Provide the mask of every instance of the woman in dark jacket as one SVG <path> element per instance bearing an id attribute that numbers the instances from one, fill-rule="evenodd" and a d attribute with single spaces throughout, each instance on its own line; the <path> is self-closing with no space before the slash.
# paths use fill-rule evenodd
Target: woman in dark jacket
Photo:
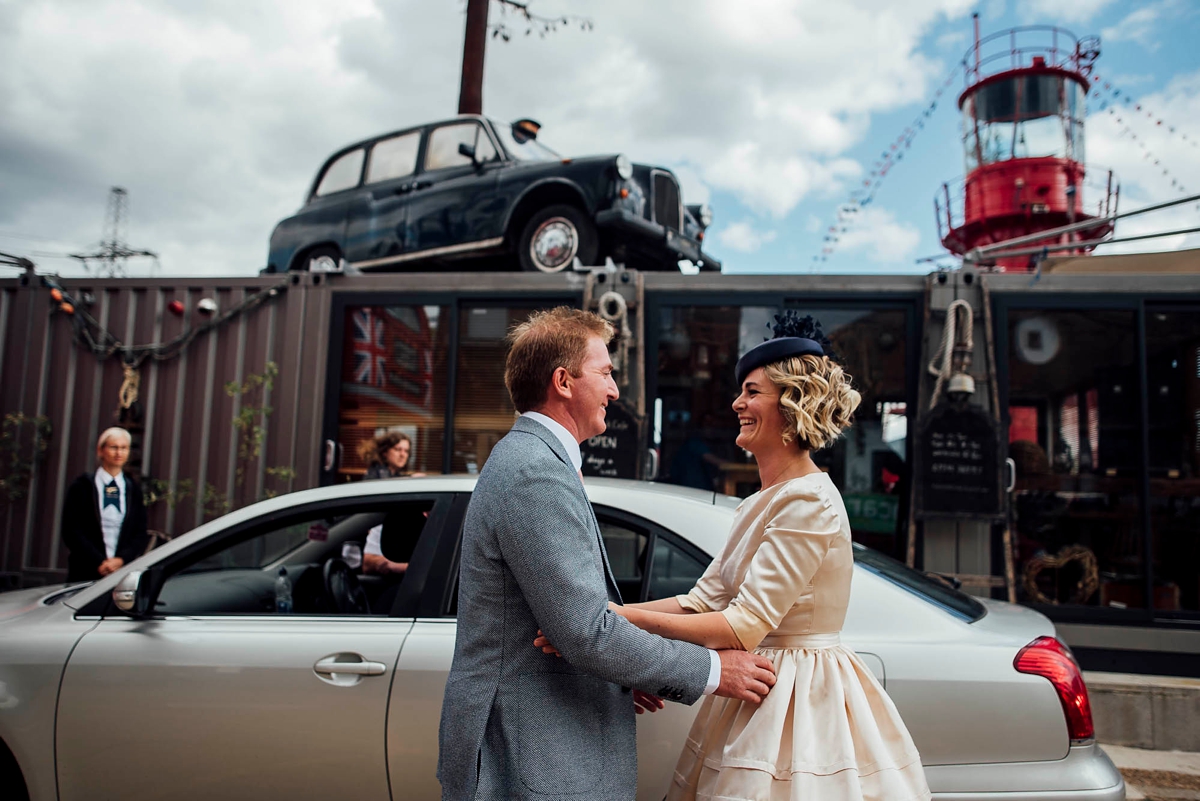
<path id="1" fill-rule="evenodd" d="M 365 479 L 376 479 L 413 476 L 418 477 L 424 474 L 413 474 L 408 468 L 412 445 L 410 437 L 402 432 L 390 431 L 363 442 L 359 450 L 359 455 L 368 465 Z"/>
<path id="2" fill-rule="evenodd" d="M 67 582 L 93 581 L 110 574 L 145 552 L 148 540 L 146 511 L 140 484 L 122 470 L 129 456 L 131 437 L 125 429 L 113 427 L 102 433 L 97 443 L 98 468 L 75 479 L 66 491 L 61 528 L 62 539 L 69 549 Z"/>

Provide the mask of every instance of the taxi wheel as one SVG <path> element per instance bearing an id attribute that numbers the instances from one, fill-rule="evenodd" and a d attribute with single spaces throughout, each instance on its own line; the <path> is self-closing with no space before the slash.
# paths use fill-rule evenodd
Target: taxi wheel
<path id="1" fill-rule="evenodd" d="M 337 248 L 325 246 L 314 249 L 303 258 L 300 263 L 302 270 L 310 272 L 333 272 L 339 269 L 341 254 Z"/>
<path id="2" fill-rule="evenodd" d="M 522 271 L 556 273 L 571 269 L 575 258 L 585 265 L 594 264 L 598 248 L 597 232 L 593 223 L 579 208 L 564 204 L 555 204 L 547 207 L 535 213 L 524 226 L 519 242 L 518 256 Z"/>

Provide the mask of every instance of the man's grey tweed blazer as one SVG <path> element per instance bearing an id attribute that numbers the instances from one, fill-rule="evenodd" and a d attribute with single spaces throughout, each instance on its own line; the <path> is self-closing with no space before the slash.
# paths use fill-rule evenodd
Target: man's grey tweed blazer
<path id="1" fill-rule="evenodd" d="M 620 602 L 594 514 L 562 443 L 544 426 L 523 416 L 493 449 L 480 476 L 465 516 L 460 564 L 457 639 L 442 709 L 438 774 L 445 799 L 608 799 L 624 801 L 635 798 L 637 777 L 634 704 L 628 688 L 636 688 L 691 705 L 703 694 L 711 664 L 706 648 L 664 639 L 640 630 L 607 608 L 609 600 Z M 560 651 L 562 658 L 544 654 L 532 644 L 540 627 Z"/>

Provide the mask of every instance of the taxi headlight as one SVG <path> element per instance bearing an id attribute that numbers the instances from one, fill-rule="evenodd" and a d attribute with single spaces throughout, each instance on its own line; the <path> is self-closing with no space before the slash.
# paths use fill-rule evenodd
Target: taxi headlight
<path id="1" fill-rule="evenodd" d="M 615 160 L 615 169 L 618 177 L 624 180 L 628 180 L 632 177 L 633 171 L 632 163 L 626 155 L 620 153 Z"/>

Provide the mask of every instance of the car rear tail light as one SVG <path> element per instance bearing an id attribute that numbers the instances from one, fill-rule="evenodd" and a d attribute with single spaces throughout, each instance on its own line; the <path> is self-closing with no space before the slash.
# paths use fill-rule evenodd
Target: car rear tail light
<path id="1" fill-rule="evenodd" d="M 1080 669 L 1066 646 L 1054 637 L 1043 636 L 1021 649 L 1014 661 L 1014 667 L 1018 672 L 1041 676 L 1049 680 L 1055 688 L 1065 713 L 1069 735 L 1072 741 L 1094 740 L 1094 728 L 1088 693 Z"/>

